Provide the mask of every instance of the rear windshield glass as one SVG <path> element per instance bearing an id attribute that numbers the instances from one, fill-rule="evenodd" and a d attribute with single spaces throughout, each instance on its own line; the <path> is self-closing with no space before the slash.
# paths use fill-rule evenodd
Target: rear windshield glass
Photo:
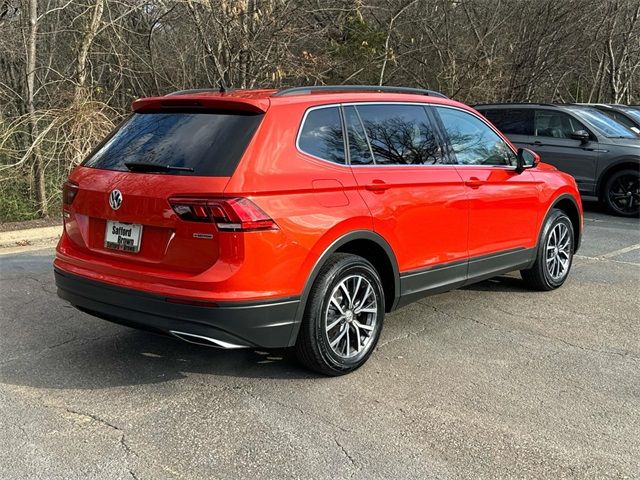
<path id="1" fill-rule="evenodd" d="M 640 108 L 637 109 L 633 108 L 628 108 L 623 107 L 621 110 L 633 117 L 637 122 L 640 122 Z"/>
<path id="2" fill-rule="evenodd" d="M 149 165 L 144 171 L 180 175 L 211 176 L 231 176 L 264 115 L 239 112 L 159 112 L 157 113 L 135 113 L 124 122 L 84 161 L 83 166 L 102 169 L 122 171 L 143 171 L 139 168 L 135 169 L 130 165 L 140 164 Z M 154 165 L 159 165 L 158 169 L 154 169 Z"/>
<path id="3" fill-rule="evenodd" d="M 500 130 L 507 135 L 525 135 L 530 136 L 534 135 L 533 126 L 534 111 L 531 109 L 508 109 L 478 110 L 484 115 Z"/>

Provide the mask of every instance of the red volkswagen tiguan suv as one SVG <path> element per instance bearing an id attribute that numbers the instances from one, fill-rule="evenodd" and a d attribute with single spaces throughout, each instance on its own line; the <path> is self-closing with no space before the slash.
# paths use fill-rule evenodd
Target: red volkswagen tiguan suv
<path id="1" fill-rule="evenodd" d="M 86 313 L 122 324 L 166 334 L 194 343 L 224 348 L 257 347 L 294 347 L 304 365 L 328 375 L 344 374 L 363 365 L 379 340 L 385 314 L 422 297 L 473 283 L 505 272 L 520 270 L 525 281 L 538 290 L 558 288 L 566 279 L 582 232 L 582 206 L 573 178 L 542 163 L 532 151 L 515 149 L 485 118 L 472 109 L 432 91 L 392 87 L 299 87 L 285 90 L 187 91 L 134 101 L 132 114 L 72 172 L 64 188 L 64 229 L 54 264 L 58 295 Z"/>

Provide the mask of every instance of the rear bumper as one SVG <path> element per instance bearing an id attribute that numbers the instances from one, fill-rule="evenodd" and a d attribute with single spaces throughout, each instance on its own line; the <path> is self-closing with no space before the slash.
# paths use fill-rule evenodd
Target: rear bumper
<path id="1" fill-rule="evenodd" d="M 299 303 L 299 298 L 287 298 L 265 301 L 226 302 L 192 305 L 179 300 L 104 283 L 71 274 L 55 268 L 55 278 L 58 296 L 83 311 L 100 318 L 127 326 L 180 337 L 186 339 L 185 335 L 176 335 L 175 332 L 217 340 L 218 345 L 225 348 L 246 347 L 263 347 L 274 348 L 291 346 L 289 345 Z M 209 342 L 212 346 L 217 342 Z"/>

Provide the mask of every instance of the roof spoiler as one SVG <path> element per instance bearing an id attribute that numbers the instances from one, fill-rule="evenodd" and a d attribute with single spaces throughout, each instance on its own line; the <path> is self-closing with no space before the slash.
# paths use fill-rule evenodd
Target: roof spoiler
<path id="1" fill-rule="evenodd" d="M 204 97 L 197 93 L 209 92 L 212 90 L 192 90 L 187 93 L 176 93 L 161 97 L 148 97 L 135 100 L 132 104 L 132 111 L 140 113 L 155 111 L 188 110 L 227 110 L 251 113 L 265 113 L 269 107 L 270 103 L 268 99 L 257 99 L 238 97 L 233 97 L 218 95 L 213 95 Z"/>

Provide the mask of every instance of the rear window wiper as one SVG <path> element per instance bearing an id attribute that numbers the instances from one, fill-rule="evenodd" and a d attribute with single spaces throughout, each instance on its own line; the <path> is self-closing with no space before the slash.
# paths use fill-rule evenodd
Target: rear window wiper
<path id="1" fill-rule="evenodd" d="M 130 171 L 137 172 L 160 172 L 179 171 L 194 172 L 194 169 L 190 167 L 186 167 L 166 165 L 150 163 L 140 162 L 125 162 L 124 164 Z"/>

